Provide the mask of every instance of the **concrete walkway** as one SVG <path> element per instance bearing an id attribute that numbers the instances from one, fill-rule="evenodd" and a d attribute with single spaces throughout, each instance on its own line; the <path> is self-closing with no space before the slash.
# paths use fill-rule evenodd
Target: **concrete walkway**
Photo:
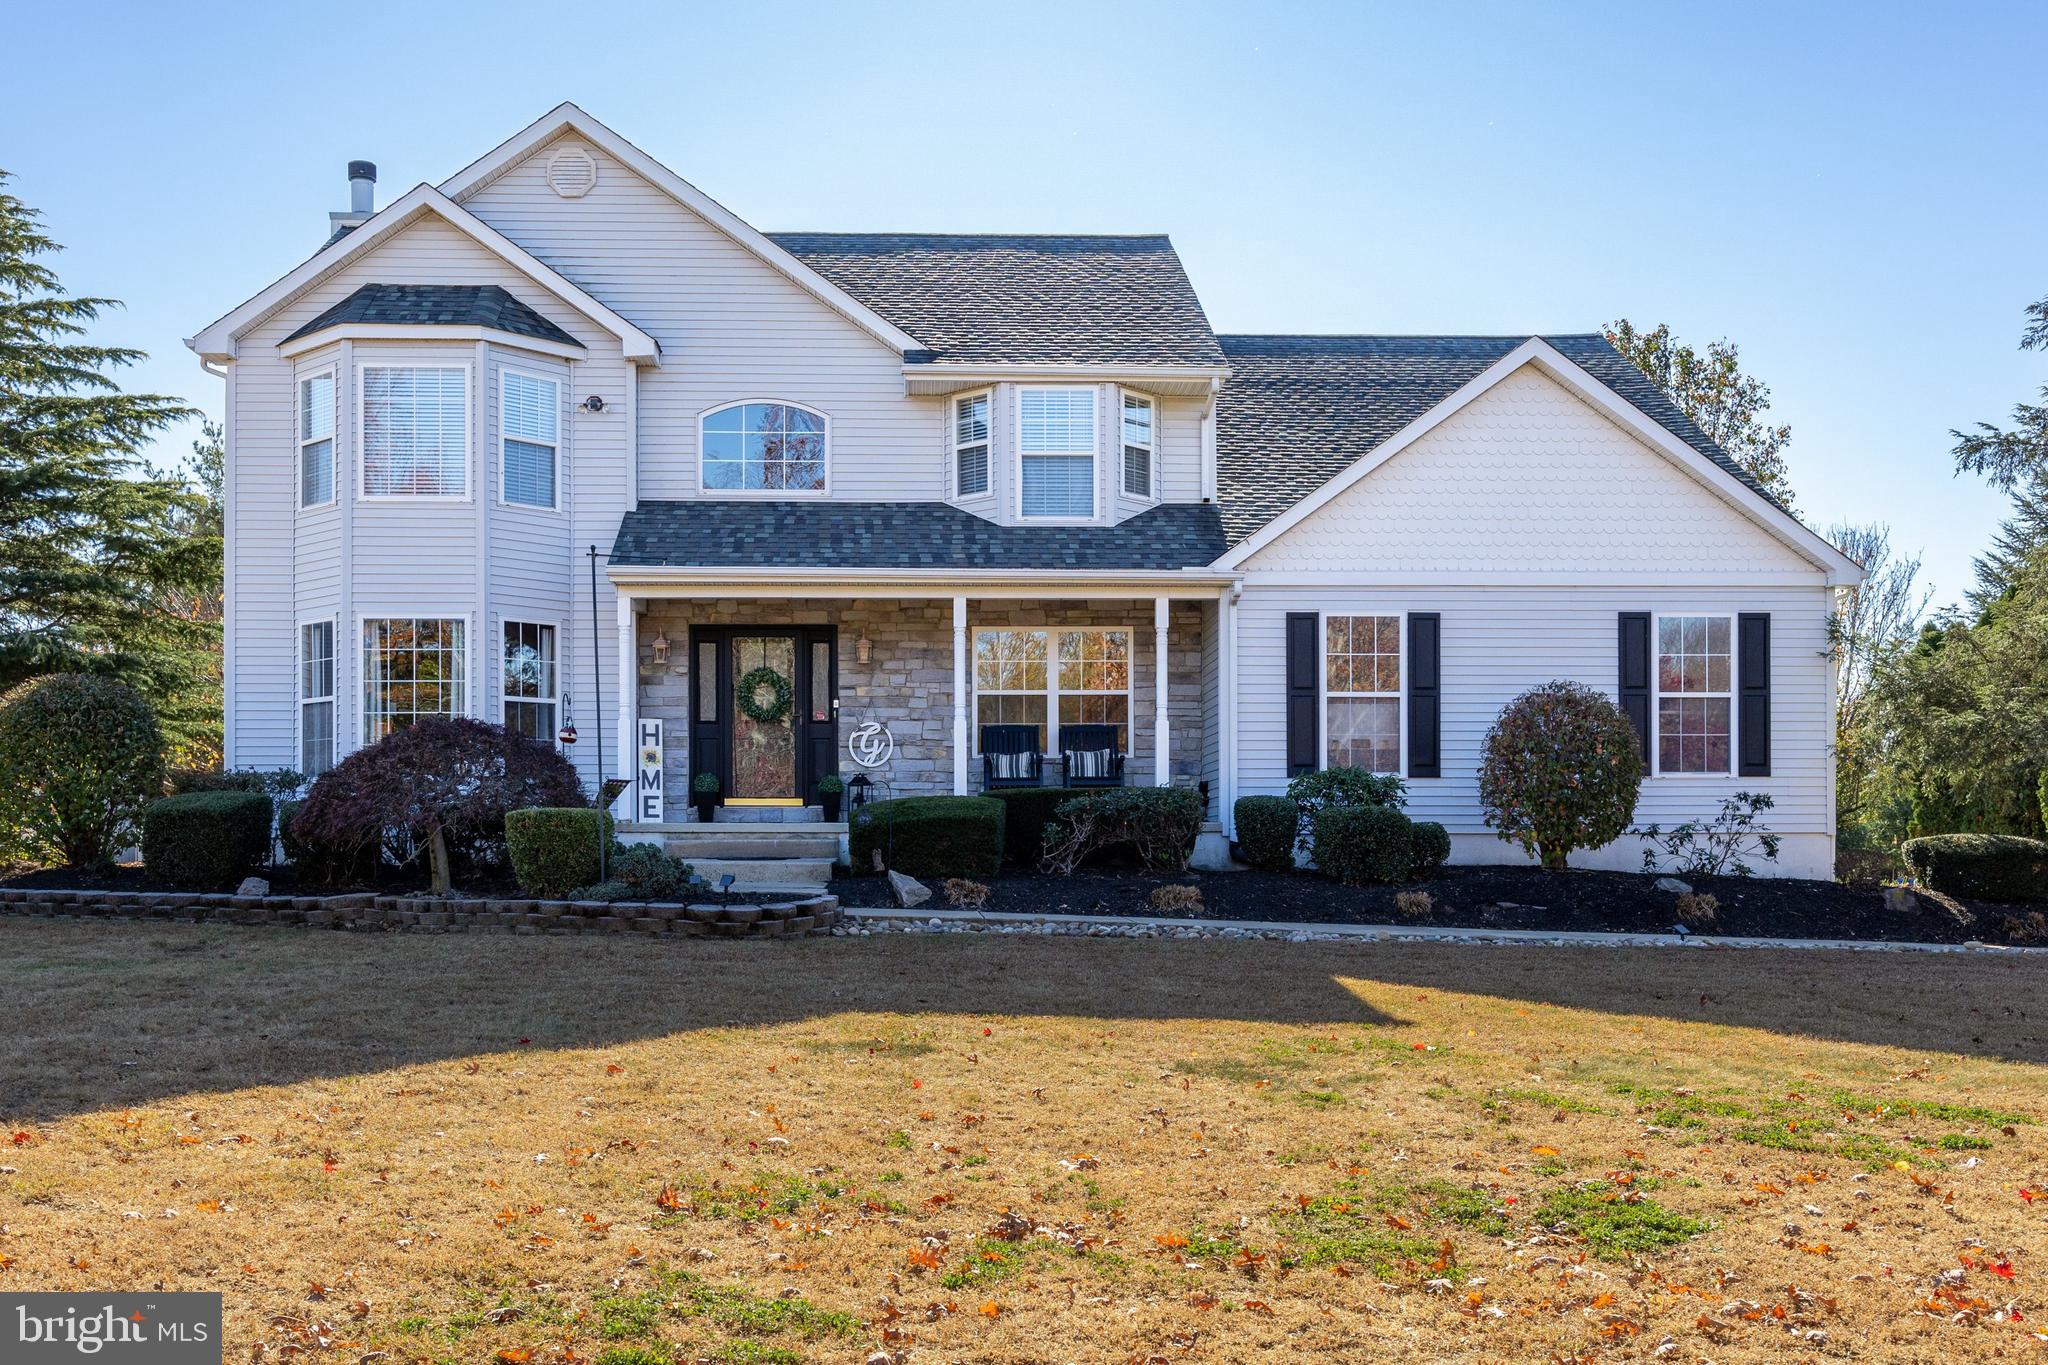
<path id="1" fill-rule="evenodd" d="M 1314 923 L 1028 913 L 919 908 L 848 908 L 843 912 L 852 925 L 844 924 L 833 932 L 993 932 L 1088 936 L 1131 936 L 1281 940 L 1296 942 L 1431 942 L 1476 945 L 1559 947 L 1768 949 L 1950 953 L 2043 954 L 2048 948 L 2001 946 L 1974 941 L 1958 944 L 1829 939 L 1798 939 L 1700 935 L 1432 927 L 1386 924 Z"/>

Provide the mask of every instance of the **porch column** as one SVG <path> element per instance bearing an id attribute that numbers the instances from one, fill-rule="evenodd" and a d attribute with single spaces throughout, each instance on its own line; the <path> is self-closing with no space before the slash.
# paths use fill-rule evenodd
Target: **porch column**
<path id="1" fill-rule="evenodd" d="M 967 600 L 963 595 L 952 598 L 953 646 L 953 790 L 956 795 L 968 795 L 969 749 L 969 730 L 967 689 L 968 654 Z"/>
<path id="2" fill-rule="evenodd" d="M 637 726 L 637 645 L 633 598 L 620 591 L 616 599 L 618 642 L 617 666 L 618 670 L 617 741 L 619 761 L 618 776 L 631 781 L 638 771 Z"/>
<path id="3" fill-rule="evenodd" d="M 1171 786 L 1169 722 L 1169 599 L 1160 595 L 1154 599 L 1154 614 L 1155 702 L 1154 706 L 1155 786 Z"/>

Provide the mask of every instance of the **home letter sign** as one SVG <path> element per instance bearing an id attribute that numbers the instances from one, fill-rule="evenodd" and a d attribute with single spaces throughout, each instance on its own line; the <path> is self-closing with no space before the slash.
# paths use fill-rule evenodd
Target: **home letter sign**
<path id="1" fill-rule="evenodd" d="M 646 823 L 661 823 L 664 817 L 664 774 L 663 721 L 658 718 L 641 718 L 638 723 L 639 774 L 636 789 L 636 820 Z"/>

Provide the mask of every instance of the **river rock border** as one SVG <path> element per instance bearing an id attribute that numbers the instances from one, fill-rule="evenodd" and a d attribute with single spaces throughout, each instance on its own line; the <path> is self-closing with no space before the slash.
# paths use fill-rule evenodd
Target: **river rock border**
<path id="1" fill-rule="evenodd" d="M 123 919 L 288 926 L 355 931 L 577 935 L 634 934 L 656 937 L 711 936 L 733 938 L 794 937 L 828 932 L 841 919 L 838 898 L 828 895 L 761 903 L 618 902 L 404 896 L 359 893 L 319 896 L 244 896 L 220 893 L 140 892 L 0 887 L 0 914 L 63 918 Z"/>

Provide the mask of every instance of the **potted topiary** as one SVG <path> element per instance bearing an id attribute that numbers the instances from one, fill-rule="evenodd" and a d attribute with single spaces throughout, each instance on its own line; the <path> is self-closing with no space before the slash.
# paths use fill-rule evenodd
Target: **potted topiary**
<path id="1" fill-rule="evenodd" d="M 706 771 L 696 775 L 692 782 L 691 800 L 700 823 L 713 822 L 715 810 L 720 803 L 721 784 L 716 774 Z"/>
<path id="2" fill-rule="evenodd" d="M 817 788 L 825 822 L 834 823 L 839 822 L 845 787 L 845 781 L 835 774 L 827 774 L 818 779 Z"/>

